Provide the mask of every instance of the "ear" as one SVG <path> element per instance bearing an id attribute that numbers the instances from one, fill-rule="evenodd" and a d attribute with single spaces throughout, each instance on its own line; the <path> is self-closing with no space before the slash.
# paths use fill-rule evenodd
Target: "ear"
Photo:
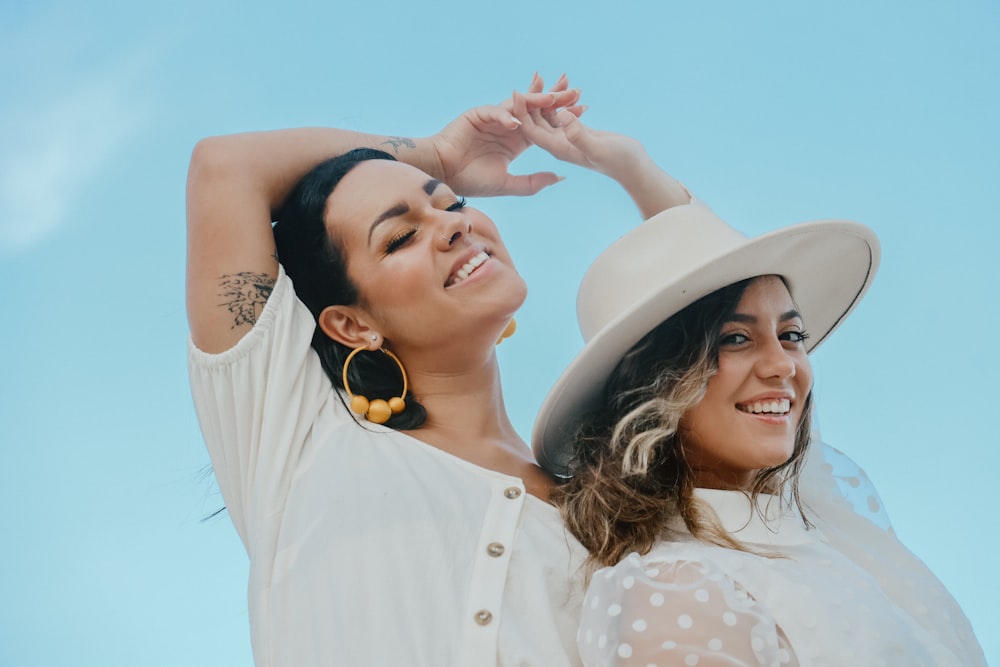
<path id="1" fill-rule="evenodd" d="M 333 305 L 325 308 L 320 314 L 317 324 L 326 336 L 350 348 L 365 346 L 372 350 L 376 350 L 381 347 L 382 337 L 369 323 L 366 313 L 353 306 Z"/>

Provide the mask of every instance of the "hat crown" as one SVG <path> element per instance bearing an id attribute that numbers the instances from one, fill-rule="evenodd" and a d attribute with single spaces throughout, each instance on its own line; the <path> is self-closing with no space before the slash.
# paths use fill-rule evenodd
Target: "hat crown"
<path id="1" fill-rule="evenodd" d="M 841 220 L 823 220 L 797 224 L 749 239 L 698 202 L 665 210 L 620 238 L 598 257 L 586 274 L 578 294 L 578 319 L 586 345 L 556 382 L 543 403 L 533 428 L 533 447 L 538 464 L 556 476 L 568 475 L 575 429 L 582 415 L 599 408 L 603 402 L 602 387 L 620 359 L 632 346 L 662 322 L 709 293 L 733 283 L 763 275 L 781 275 L 812 335 L 805 345 L 808 352 L 821 343 L 849 313 L 868 288 L 878 266 L 879 244 L 873 232 L 862 224 Z"/>
<path id="2" fill-rule="evenodd" d="M 578 292 L 577 307 L 578 322 L 585 341 L 590 341 L 595 334 L 661 290 L 697 268 L 711 262 L 747 242 L 746 236 L 711 213 L 704 205 L 696 204 L 670 209 L 632 230 L 601 253 L 585 274 Z M 683 293 L 687 290 L 682 285 L 677 288 Z"/>

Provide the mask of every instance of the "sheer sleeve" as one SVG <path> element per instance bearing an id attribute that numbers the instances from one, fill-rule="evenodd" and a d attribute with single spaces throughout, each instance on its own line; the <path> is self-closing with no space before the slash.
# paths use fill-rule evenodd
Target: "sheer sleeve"
<path id="1" fill-rule="evenodd" d="M 917 556 L 898 540 L 875 486 L 858 464 L 842 452 L 823 442 L 815 431 L 799 485 L 810 520 L 823 533 L 826 544 L 872 576 L 900 614 L 908 618 L 935 655 L 935 665 L 987 665 L 982 648 L 968 619 L 957 602 L 944 585 Z"/>
<path id="2" fill-rule="evenodd" d="M 581 658 L 586 667 L 662 667 L 677 665 L 708 667 L 762 666 L 798 667 L 798 662 L 785 636 L 762 604 L 748 595 L 739 585 L 711 564 L 698 562 L 644 563 L 637 554 L 632 554 L 615 567 L 603 569 L 594 575 L 585 600 L 578 637 Z"/>

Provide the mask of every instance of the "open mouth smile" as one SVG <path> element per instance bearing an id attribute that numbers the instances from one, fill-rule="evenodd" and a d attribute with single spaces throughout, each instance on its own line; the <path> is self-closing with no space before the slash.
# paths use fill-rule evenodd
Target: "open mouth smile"
<path id="1" fill-rule="evenodd" d="M 458 284 L 465 280 L 474 273 L 490 259 L 490 255 L 485 251 L 481 251 L 470 258 L 451 275 L 445 285 L 445 287 L 450 287 Z"/>
<path id="2" fill-rule="evenodd" d="M 790 411 L 790 400 L 786 398 L 755 401 L 742 404 L 737 404 L 737 410 L 751 414 L 787 415 Z"/>

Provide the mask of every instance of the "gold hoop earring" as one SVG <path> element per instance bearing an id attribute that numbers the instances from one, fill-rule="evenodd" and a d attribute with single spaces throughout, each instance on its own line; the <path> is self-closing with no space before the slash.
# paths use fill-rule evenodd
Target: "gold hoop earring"
<path id="1" fill-rule="evenodd" d="M 342 378 L 345 390 L 351 400 L 350 405 L 352 412 L 364 416 L 366 420 L 378 424 L 384 424 L 394 414 L 398 414 L 404 411 L 406 407 L 405 401 L 408 385 L 407 375 L 401 362 L 395 354 L 383 347 L 379 350 L 393 359 L 398 366 L 403 380 L 403 388 L 400 396 L 391 398 L 387 400 L 377 399 L 370 400 L 362 395 L 352 393 L 348 380 L 348 367 L 355 356 L 362 351 L 369 351 L 368 345 L 356 347 L 348 356 L 344 363 Z"/>
<path id="2" fill-rule="evenodd" d="M 496 342 L 497 346 L 504 340 L 512 336 L 515 332 L 517 327 L 516 321 L 513 317 L 508 323 Z"/>

